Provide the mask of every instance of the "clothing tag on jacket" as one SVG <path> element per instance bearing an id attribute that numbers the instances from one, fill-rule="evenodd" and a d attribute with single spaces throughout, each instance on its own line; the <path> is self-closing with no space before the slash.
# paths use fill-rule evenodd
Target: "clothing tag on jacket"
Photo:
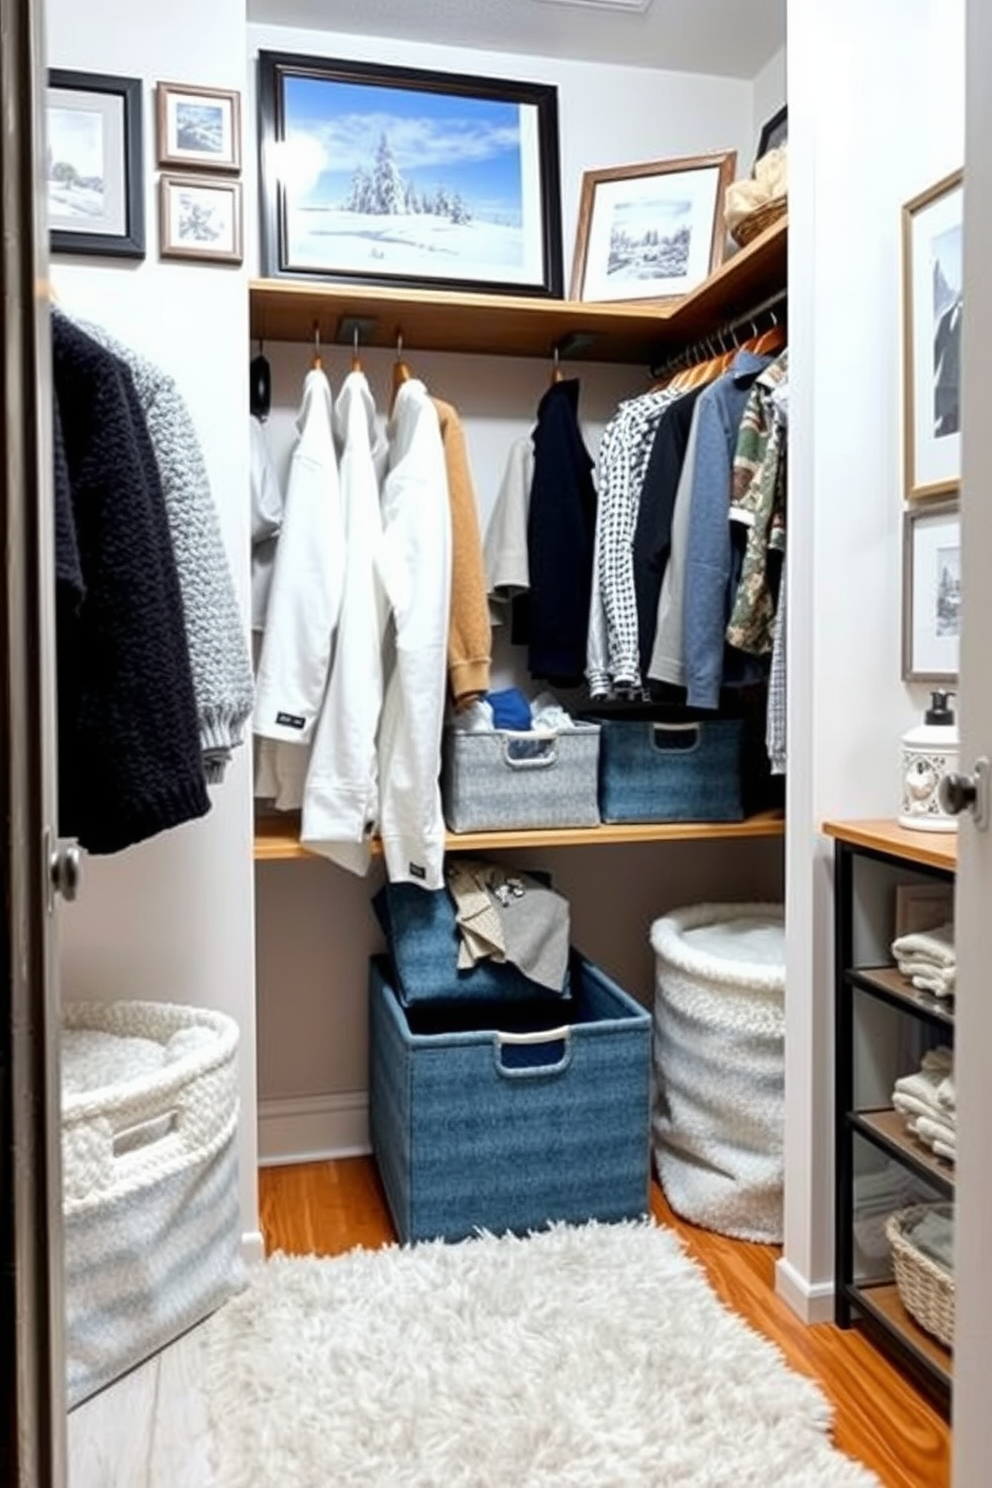
<path id="1" fill-rule="evenodd" d="M 410 862 L 408 866 L 408 870 L 412 878 L 423 880 L 426 878 L 426 869 L 421 865 Z"/>
<path id="2" fill-rule="evenodd" d="M 304 729 L 305 725 L 305 718 L 301 716 L 295 715 L 280 711 L 276 716 L 276 723 L 279 725 L 300 730 Z"/>

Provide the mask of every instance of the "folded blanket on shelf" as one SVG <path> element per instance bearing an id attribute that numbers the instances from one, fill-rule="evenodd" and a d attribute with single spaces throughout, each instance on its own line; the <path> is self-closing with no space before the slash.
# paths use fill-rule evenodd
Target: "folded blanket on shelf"
<path id="1" fill-rule="evenodd" d="M 941 1155 L 954 1160 L 956 1155 L 956 1131 L 953 1126 L 932 1118 L 920 1116 L 916 1123 L 916 1133 L 919 1138 Z"/>
<path id="2" fill-rule="evenodd" d="M 937 1090 L 937 1099 L 940 1106 L 950 1113 L 956 1112 L 956 1091 L 953 1072 L 942 1080 Z"/>
<path id="3" fill-rule="evenodd" d="M 895 960 L 926 961 L 933 967 L 953 967 L 956 962 L 953 922 L 926 931 L 914 932 L 898 937 L 892 943 L 891 950 Z"/>
<path id="4" fill-rule="evenodd" d="M 909 978 L 915 986 L 939 996 L 952 996 L 955 990 L 956 976 L 956 967 L 938 967 L 926 960 L 916 959 L 897 958 L 897 966 L 901 974 Z"/>

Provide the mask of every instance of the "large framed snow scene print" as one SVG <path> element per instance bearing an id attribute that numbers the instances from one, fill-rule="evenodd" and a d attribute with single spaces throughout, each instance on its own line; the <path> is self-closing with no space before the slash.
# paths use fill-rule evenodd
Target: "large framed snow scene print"
<path id="1" fill-rule="evenodd" d="M 263 273 L 275 277 L 561 297 L 562 275 L 557 99 L 554 86 L 262 52 L 259 56 L 259 104 Z"/>

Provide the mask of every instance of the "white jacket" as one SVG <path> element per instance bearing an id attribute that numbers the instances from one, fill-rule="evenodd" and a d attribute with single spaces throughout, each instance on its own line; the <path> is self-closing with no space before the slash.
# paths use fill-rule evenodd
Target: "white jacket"
<path id="1" fill-rule="evenodd" d="M 337 399 L 334 420 L 341 453 L 339 471 L 341 505 L 346 547 L 344 587 L 334 655 L 324 705 L 314 736 L 303 801 L 301 840 L 304 846 L 363 876 L 369 867 L 371 830 L 378 821 L 376 737 L 383 696 L 382 649 L 388 609 L 376 564 L 382 537 L 379 494 L 380 476 L 386 457 L 385 445 L 377 435 L 374 403 L 365 375 L 358 371 L 348 374 Z"/>
<path id="2" fill-rule="evenodd" d="M 343 593 L 345 548 L 337 462 L 332 429 L 333 405 L 330 387 L 322 370 L 308 372 L 298 421 L 299 439 L 291 460 L 280 535 L 276 553 L 257 680 L 254 730 L 264 737 L 300 744 L 309 743 L 322 706 Z"/>
<path id="3" fill-rule="evenodd" d="M 255 795 L 274 796 L 280 809 L 301 805 L 310 742 L 323 704 L 344 586 L 345 546 L 333 428 L 333 399 L 325 373 L 315 369 L 307 374 L 297 426 L 300 434 L 290 464 L 280 535 L 276 549 L 257 676 L 253 731 L 262 738 L 256 753 Z"/>
<path id="4" fill-rule="evenodd" d="M 389 426 L 390 454 L 382 501 L 383 534 L 379 570 L 392 613 L 394 646 L 386 664 L 386 684 L 379 740 L 380 825 L 389 879 L 436 889 L 443 885 L 444 828 L 438 779 L 447 672 L 447 637 L 451 580 L 451 522 L 445 463 L 437 413 L 421 380 L 410 379 L 399 386 Z"/>

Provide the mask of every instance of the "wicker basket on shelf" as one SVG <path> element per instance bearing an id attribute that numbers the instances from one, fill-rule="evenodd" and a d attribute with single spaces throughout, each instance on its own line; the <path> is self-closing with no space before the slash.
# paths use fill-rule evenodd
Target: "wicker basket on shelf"
<path id="1" fill-rule="evenodd" d="M 771 199 L 745 215 L 730 232 L 732 237 L 739 247 L 745 246 L 784 215 L 787 209 L 787 197 L 783 195 Z"/>
<path id="2" fill-rule="evenodd" d="M 896 1284 L 900 1298 L 906 1310 L 921 1327 L 950 1349 L 953 1345 L 955 1310 L 955 1279 L 953 1274 L 913 1243 L 912 1234 L 914 1227 L 926 1214 L 938 1211 L 950 1217 L 953 1213 L 953 1204 L 916 1204 L 895 1212 L 886 1220 L 886 1236 L 890 1244 Z"/>

